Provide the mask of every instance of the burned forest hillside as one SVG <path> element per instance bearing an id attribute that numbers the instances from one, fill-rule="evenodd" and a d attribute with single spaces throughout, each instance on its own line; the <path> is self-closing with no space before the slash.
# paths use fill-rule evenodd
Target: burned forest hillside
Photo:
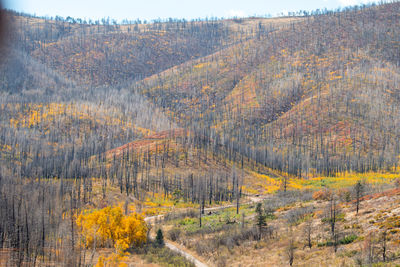
<path id="1" fill-rule="evenodd" d="M 400 175 L 400 1 L 365 5 L 335 10 L 300 11 L 285 17 L 258 17 L 223 19 L 128 21 L 118 22 L 109 18 L 94 21 L 68 17 L 38 17 L 9 10 L 4 11 L 8 27 L 0 51 L 0 266 L 126 266 L 140 261 L 142 266 L 203 266 L 193 259 L 211 266 L 239 266 L 244 262 L 250 266 L 265 266 L 269 254 L 273 266 L 292 265 L 349 266 L 387 262 L 398 264 L 400 258 L 398 213 Z M 371 208 L 384 199 L 389 201 L 381 207 Z M 297 251 L 302 245 L 309 248 L 309 253 Z M 334 253 L 325 260 L 321 257 L 332 249 Z"/>

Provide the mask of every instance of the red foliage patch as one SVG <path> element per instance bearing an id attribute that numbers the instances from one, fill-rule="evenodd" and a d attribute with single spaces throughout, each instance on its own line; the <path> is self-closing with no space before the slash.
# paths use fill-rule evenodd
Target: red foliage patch
<path id="1" fill-rule="evenodd" d="M 143 148 L 147 148 L 152 145 L 157 143 L 157 141 L 163 140 L 167 140 L 175 138 L 184 135 L 184 129 L 179 129 L 169 130 L 156 133 L 147 137 L 143 139 L 132 142 L 116 148 L 110 150 L 106 152 L 107 159 L 108 158 L 113 157 L 114 155 L 116 156 L 120 156 L 123 152 L 137 150 Z"/>

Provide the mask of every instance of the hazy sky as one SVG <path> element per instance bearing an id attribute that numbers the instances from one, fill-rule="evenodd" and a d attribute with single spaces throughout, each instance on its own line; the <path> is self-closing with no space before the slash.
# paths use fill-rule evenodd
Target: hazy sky
<path id="1" fill-rule="evenodd" d="M 65 17 L 70 16 L 75 18 L 98 19 L 104 17 L 109 17 L 120 21 L 124 19 L 134 20 L 138 18 L 142 20 L 150 20 L 160 18 L 184 18 L 189 19 L 211 17 L 231 17 L 236 16 L 240 17 L 270 14 L 274 16 L 280 13 L 302 10 L 311 10 L 327 8 L 330 9 L 363 3 L 368 3 L 368 0 L 2 0 L 5 7 L 11 9 L 41 16 L 55 16 L 57 15 Z"/>

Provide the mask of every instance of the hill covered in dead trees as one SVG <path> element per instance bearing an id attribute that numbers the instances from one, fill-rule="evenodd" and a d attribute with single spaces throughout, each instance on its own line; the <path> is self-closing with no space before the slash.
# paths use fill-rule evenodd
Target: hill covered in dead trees
<path id="1" fill-rule="evenodd" d="M 341 13 L 323 14 L 295 23 L 279 31 L 259 33 L 257 37 L 198 60 L 187 62 L 178 68 L 149 78 L 137 84 L 136 90 L 145 94 L 180 124 L 207 132 L 206 135 L 223 140 L 225 145 L 270 167 L 299 176 L 307 176 L 311 172 L 323 173 L 329 175 L 348 170 L 363 171 L 394 167 L 398 162 L 399 148 L 399 115 L 398 82 L 399 77 L 398 16 L 398 3 L 364 11 L 356 10 Z"/>
<path id="2" fill-rule="evenodd" d="M 265 226 L 263 220 L 271 220 L 277 228 L 294 216 L 298 221 L 288 223 L 293 229 L 312 219 L 305 227 L 328 224 L 332 218 L 325 214 L 325 204 L 343 206 L 343 210 L 350 211 L 357 183 L 362 181 L 364 191 L 358 188 L 356 202 L 360 201 L 362 192 L 373 194 L 399 178 L 400 141 L 400 2 L 362 6 L 333 11 L 299 12 L 290 17 L 268 18 L 181 20 L 155 21 L 146 24 L 138 20 L 119 24 L 112 20 L 90 21 L 68 17 L 43 18 L 7 11 L 5 16 L 9 26 L 0 56 L 0 265 L 50 264 L 70 266 L 131 262 L 124 254 L 140 255 L 145 238 L 146 223 L 136 212 L 146 216 L 163 214 L 181 209 L 188 213 L 171 215 L 163 226 L 172 231 L 167 238 L 178 240 L 187 249 L 215 260 L 211 264 L 234 265 L 235 261 L 221 250 L 217 255 L 196 244 L 200 235 L 211 234 L 206 241 L 235 251 L 243 248 L 242 238 L 259 246 L 265 229 L 271 239 L 276 232 Z M 364 226 L 352 232 L 349 222 L 344 235 L 318 235 L 321 250 L 313 250 L 314 256 L 333 244 L 336 250 L 340 240 L 356 237 L 359 242 L 372 227 Z M 400 226 L 377 214 L 376 225 L 390 232 L 393 243 Z M 101 223 L 103 217 L 113 220 L 119 235 L 112 235 Z M 293 256 L 296 240 L 290 239 L 288 247 L 278 252 Z M 214 206 L 228 206 L 237 211 L 222 211 L 215 217 L 212 213 Z M 144 249 L 148 255 L 169 253 L 156 246 Z M 255 202 L 262 203 L 264 198 L 273 198 L 274 205 L 263 203 L 254 214 Z M 173 231 L 183 232 L 192 237 L 188 242 L 175 236 Z M 141 228 L 139 242 L 128 228 Z M 317 210 L 302 206 L 309 201 L 316 201 Z M 161 262 L 175 258 L 169 255 L 156 257 Z M 238 215 L 241 204 L 250 217 Z M 191 264 L 177 256 L 175 264 Z M 199 215 L 200 229 L 189 225 L 196 224 Z M 109 256 L 111 247 L 119 252 Z M 357 221 L 352 214 L 347 222 Z M 223 216 L 229 217 L 225 223 L 220 223 Z M 198 208 L 201 212 L 192 212 L 189 208 Z M 246 227 L 254 221 L 257 227 Z M 290 238 L 287 231 L 281 238 Z M 241 220 L 241 230 L 235 228 Z M 346 254 L 346 262 L 353 257 Z M 275 258 L 277 266 L 283 262 Z M 336 257 L 329 264 L 336 264 Z"/>

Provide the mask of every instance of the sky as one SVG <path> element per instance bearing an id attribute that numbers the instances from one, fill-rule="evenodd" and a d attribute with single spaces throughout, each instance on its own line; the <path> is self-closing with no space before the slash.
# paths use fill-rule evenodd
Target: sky
<path id="1" fill-rule="evenodd" d="M 124 19 L 133 20 L 138 19 L 150 21 L 156 19 L 178 18 L 193 19 L 209 17 L 227 18 L 232 17 L 245 17 L 257 15 L 265 15 L 269 14 L 273 16 L 301 10 L 331 9 L 365 3 L 369 3 L 371 0 L 2 0 L 5 7 L 14 10 L 39 16 L 55 17 L 56 15 L 64 17 L 70 16 L 76 18 L 97 20 L 96 19 L 109 17 L 120 22 Z"/>

